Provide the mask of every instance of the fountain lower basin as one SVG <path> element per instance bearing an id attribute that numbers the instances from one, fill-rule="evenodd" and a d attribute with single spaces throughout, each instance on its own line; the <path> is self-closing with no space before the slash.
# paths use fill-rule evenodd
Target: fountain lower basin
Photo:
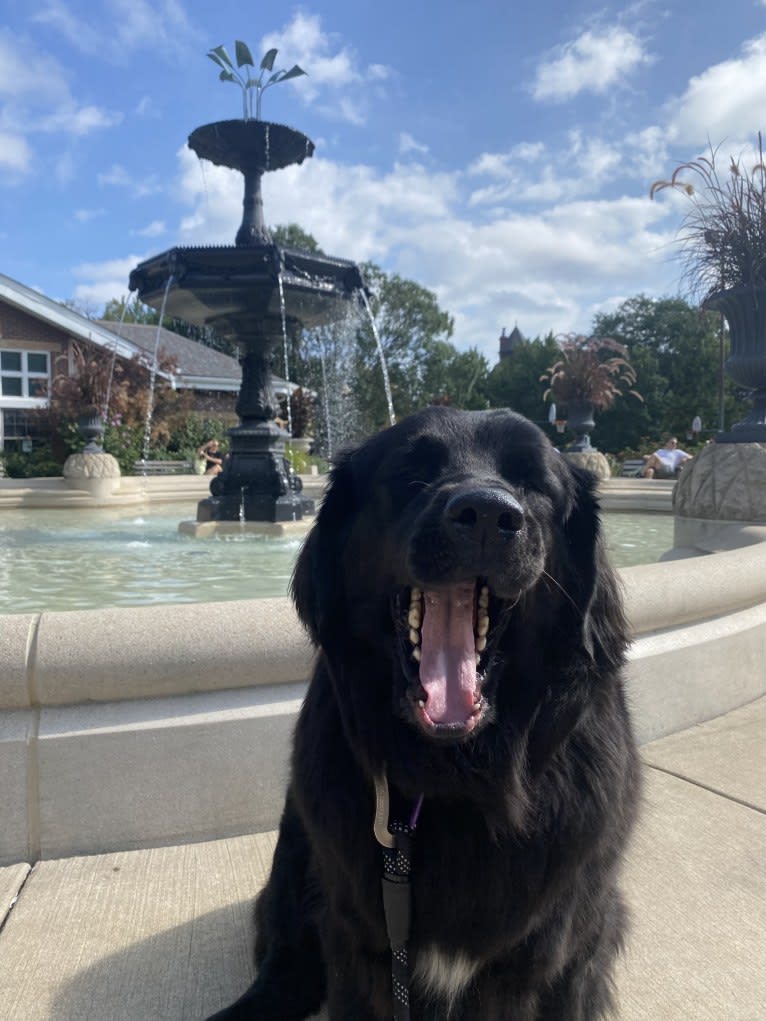
<path id="1" fill-rule="evenodd" d="M 5 615 L 0 650 L 0 772 L 4 793 L 0 830 L 0 863 L 201 840 L 276 828 L 282 805 L 290 735 L 304 691 L 313 652 L 288 600 L 283 597 L 229 602 Z M 627 668 L 629 696 L 640 722 L 639 740 L 647 741 L 703 721 L 753 700 L 766 692 L 766 543 L 706 557 L 620 569 L 634 639 Z M 601 503 L 626 507 L 669 500 L 670 489 L 653 482 L 634 485 L 606 484 Z"/>
<path id="2" fill-rule="evenodd" d="M 309 522 L 284 523 L 182 522 L 178 526 L 178 512 L 172 505 L 155 509 L 122 509 L 3 511 L 0 517 L 0 613 L 12 613 L 78 610 L 186 603 L 202 603 L 286 596 L 293 566 Z M 672 543 L 673 519 L 668 513 L 606 513 L 604 521 L 609 553 L 617 567 L 656 561 Z"/>

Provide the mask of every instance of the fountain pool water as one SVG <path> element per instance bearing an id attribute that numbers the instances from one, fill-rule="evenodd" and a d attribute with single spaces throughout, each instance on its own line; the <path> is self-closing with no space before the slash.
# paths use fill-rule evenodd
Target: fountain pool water
<path id="1" fill-rule="evenodd" d="M 277 538 L 246 534 L 200 540 L 178 534 L 178 507 L 155 508 L 144 516 L 133 510 L 4 510 L 0 518 L 0 614 L 183 603 L 224 601 L 285 595 L 301 538 Z M 614 564 L 622 567 L 655 561 L 673 544 L 673 517 L 668 513 L 605 513 L 604 518 L 608 544 Z"/>

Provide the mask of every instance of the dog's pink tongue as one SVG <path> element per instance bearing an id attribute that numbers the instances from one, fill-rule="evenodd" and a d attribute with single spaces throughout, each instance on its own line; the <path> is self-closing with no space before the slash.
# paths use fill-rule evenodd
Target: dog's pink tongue
<path id="1" fill-rule="evenodd" d="M 476 673 L 474 627 L 474 585 L 463 583 L 444 590 L 424 592 L 424 615 L 421 633 L 420 681 L 427 695 L 425 710 L 432 722 L 446 724 L 465 723 L 474 707 L 477 680 Z"/>

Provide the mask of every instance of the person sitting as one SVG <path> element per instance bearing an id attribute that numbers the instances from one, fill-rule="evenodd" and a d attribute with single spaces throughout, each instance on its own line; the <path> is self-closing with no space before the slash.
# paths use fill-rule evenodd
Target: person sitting
<path id="1" fill-rule="evenodd" d="M 219 443 L 215 438 L 204 443 L 198 452 L 200 458 L 205 459 L 205 469 L 204 474 L 208 476 L 218 475 L 222 470 L 225 456 L 220 447 Z"/>
<path id="2" fill-rule="evenodd" d="M 681 466 L 693 456 L 678 448 L 677 438 L 672 437 L 667 440 L 666 444 L 647 457 L 642 474 L 646 478 L 675 478 L 679 474 Z"/>

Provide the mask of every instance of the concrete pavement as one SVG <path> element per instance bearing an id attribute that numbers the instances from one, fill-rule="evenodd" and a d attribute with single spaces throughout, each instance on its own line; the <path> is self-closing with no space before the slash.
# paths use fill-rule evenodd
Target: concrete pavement
<path id="1" fill-rule="evenodd" d="M 266 877 L 276 836 L 272 832 L 209 842 L 46 861 L 0 868 L 0 1018 L 8 1021 L 197 1021 L 238 995 L 250 981 L 251 901 Z M 726 715 L 643 746 L 647 788 L 642 818 L 628 858 L 624 884 L 633 912 L 633 931 L 617 975 L 621 1021 L 764 1021 L 766 1008 L 766 697 Z"/>

